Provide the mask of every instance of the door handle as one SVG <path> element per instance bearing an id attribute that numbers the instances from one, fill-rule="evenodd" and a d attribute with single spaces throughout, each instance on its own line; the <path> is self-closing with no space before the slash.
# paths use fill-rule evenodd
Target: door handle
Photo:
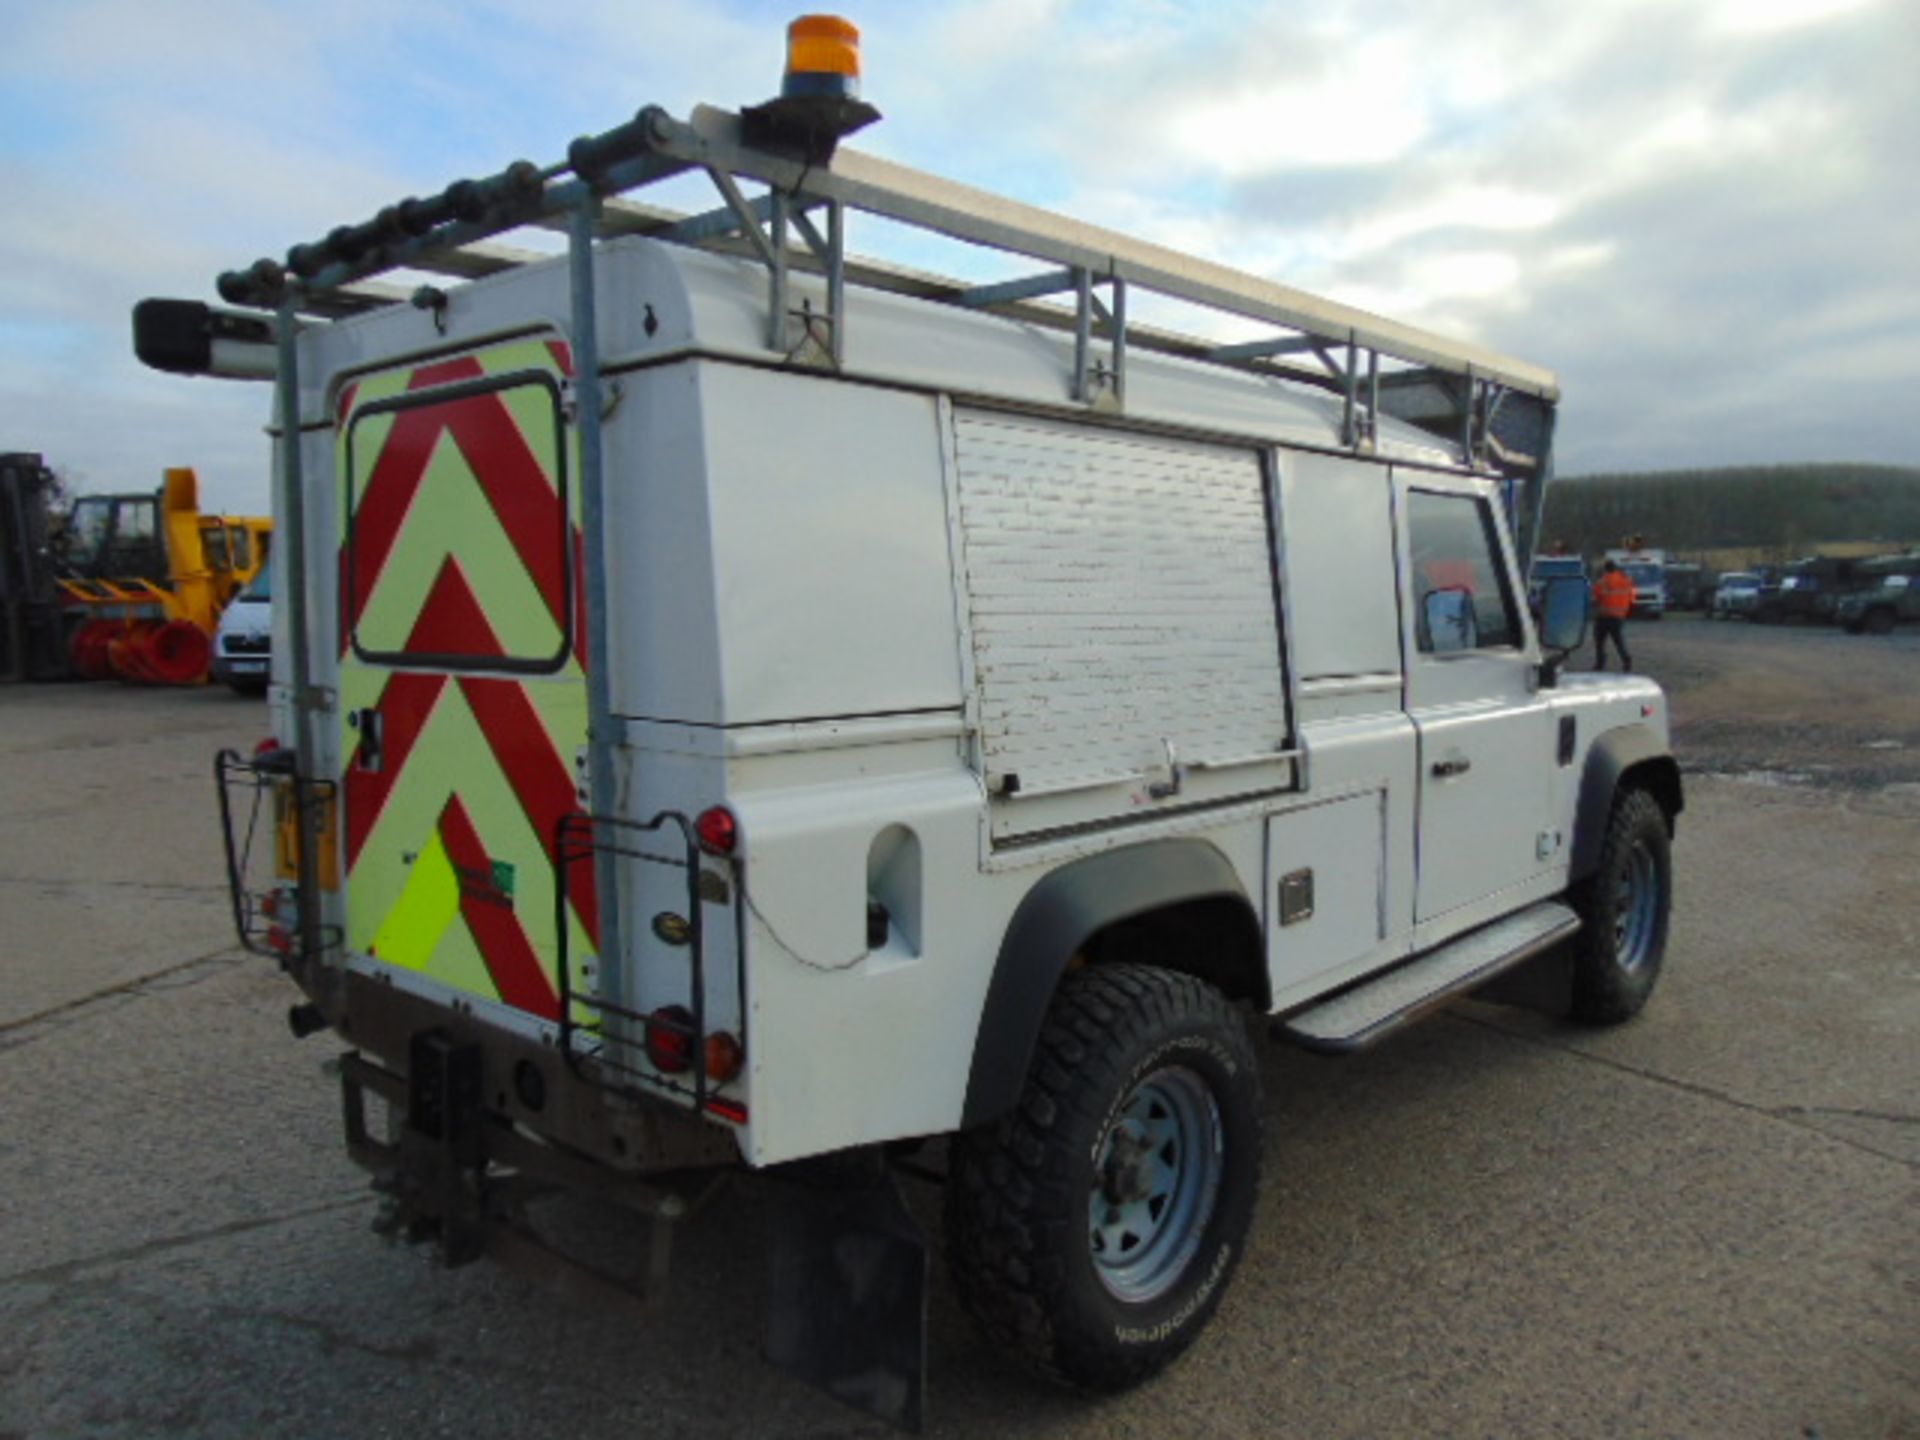
<path id="1" fill-rule="evenodd" d="M 1471 770 L 1471 760 L 1458 757 L 1435 762 L 1431 767 L 1431 773 L 1435 778 L 1446 779 L 1461 775 Z"/>
<path id="2" fill-rule="evenodd" d="M 369 707 L 349 712 L 348 723 L 360 732 L 354 760 L 355 769 L 378 774 L 383 769 L 382 738 L 383 725 L 381 712 L 377 708 Z"/>

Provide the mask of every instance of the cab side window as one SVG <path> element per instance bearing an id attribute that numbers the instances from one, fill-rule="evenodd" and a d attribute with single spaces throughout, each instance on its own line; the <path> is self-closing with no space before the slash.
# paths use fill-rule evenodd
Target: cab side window
<path id="1" fill-rule="evenodd" d="M 1520 647 L 1522 633 L 1500 558 L 1491 506 L 1479 497 L 1416 490 L 1409 492 L 1408 530 L 1417 641 L 1421 653 L 1432 654 Z"/>

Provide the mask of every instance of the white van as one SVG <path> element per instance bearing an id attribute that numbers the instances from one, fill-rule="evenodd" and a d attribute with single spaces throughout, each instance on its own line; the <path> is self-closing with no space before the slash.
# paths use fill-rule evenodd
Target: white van
<path id="1" fill-rule="evenodd" d="M 216 632 L 211 668 L 212 677 L 244 695 L 262 695 L 267 689 L 271 670 L 272 588 L 272 562 L 269 558 L 242 592 L 235 596 L 221 616 Z"/>

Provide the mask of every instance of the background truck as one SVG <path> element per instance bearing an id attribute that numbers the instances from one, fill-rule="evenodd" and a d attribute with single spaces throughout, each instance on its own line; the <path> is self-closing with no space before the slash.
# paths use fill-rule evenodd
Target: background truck
<path id="1" fill-rule="evenodd" d="M 1835 620 L 1839 601 L 1863 583 L 1859 561 L 1845 557 L 1811 556 L 1785 565 L 1774 583 L 1763 590 L 1753 618 L 1763 623 L 1829 623 Z"/>
<path id="2" fill-rule="evenodd" d="M 923 1418 L 928 1251 L 899 1177 L 940 1184 L 952 1285 L 987 1333 L 1041 1372 L 1096 1391 L 1135 1385 L 1180 1354 L 1217 1309 L 1245 1243 L 1265 1152 L 1255 1030 L 1333 1056 L 1369 1046 L 1453 995 L 1492 985 L 1588 1023 L 1621 1022 L 1643 1006 L 1664 963 L 1678 779 L 1661 691 L 1642 677 L 1560 673 L 1586 622 L 1585 583 L 1550 583 L 1537 625 L 1523 602 L 1558 384 L 1533 366 L 836 146 L 874 113 L 856 98 L 853 28 L 817 17 L 797 23 L 784 94 L 743 112 L 655 110 L 571 146 L 566 165 L 516 164 L 221 277 L 225 304 L 144 301 L 135 315 L 141 357 L 178 372 L 274 377 L 278 431 L 271 746 L 219 759 L 237 923 L 305 994 L 288 1016 L 296 1034 L 338 1034 L 348 1151 L 374 1173 L 388 1232 L 581 1283 L 582 1263 L 545 1243 L 537 1204 L 554 1190 L 611 1199 L 654 1218 L 649 1289 L 665 1281 L 668 1237 L 716 1176 L 756 1172 L 769 1193 L 768 1355 L 850 1402 L 909 1426 Z M 855 211 L 996 248 L 1031 272 L 994 285 L 938 279 L 849 252 Z M 1127 319 L 1136 294 L 1240 314 L 1272 338 L 1225 345 Z M 714 181 L 714 209 L 679 215 L 617 194 L 689 170 Z M 491 237 L 525 224 L 564 232 L 564 256 L 509 251 Z M 379 276 L 422 269 L 482 280 L 397 290 Z"/>
<path id="3" fill-rule="evenodd" d="M 1849 633 L 1888 634 L 1900 623 L 1920 620 L 1920 552 L 1874 558 L 1857 563 L 1854 588 L 1835 601 L 1833 619 Z"/>
<path id="4" fill-rule="evenodd" d="M 1604 558 L 1615 562 L 1634 584 L 1635 594 L 1631 615 L 1635 619 L 1659 620 L 1669 606 L 1666 584 L 1667 551 L 1635 544 L 1625 548 L 1608 550 Z"/>
<path id="5" fill-rule="evenodd" d="M 1762 599 L 1764 583 L 1757 571 L 1731 571 L 1721 574 L 1715 589 L 1709 616 L 1717 619 L 1752 618 Z"/>
<path id="6" fill-rule="evenodd" d="M 1547 585 L 1555 578 L 1575 579 L 1584 584 L 1589 582 L 1585 561 L 1577 555 L 1552 554 L 1535 556 L 1530 569 L 1528 589 L 1530 609 L 1538 616 L 1542 611 Z"/>
<path id="7" fill-rule="evenodd" d="M 1715 577 L 1696 563 L 1684 562 L 1669 562 L 1665 568 L 1666 604 L 1670 611 L 1703 611 L 1708 608 L 1715 590 Z"/>

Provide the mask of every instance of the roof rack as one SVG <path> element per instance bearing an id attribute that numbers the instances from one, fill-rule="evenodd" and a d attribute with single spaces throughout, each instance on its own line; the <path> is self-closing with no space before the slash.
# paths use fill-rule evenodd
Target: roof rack
<path id="1" fill-rule="evenodd" d="M 801 357 L 834 367 L 843 360 L 846 282 L 1014 316 L 1075 333 L 1075 399 L 1123 409 L 1127 355 L 1136 348 L 1229 365 L 1333 389 L 1345 396 L 1347 444 L 1366 441 L 1369 414 L 1384 410 L 1456 440 L 1474 462 L 1511 473 L 1538 469 L 1545 460 L 1545 421 L 1559 393 L 1555 375 L 1541 367 L 1340 304 L 1257 276 L 845 148 L 825 162 L 746 140 L 742 115 L 701 105 L 686 122 L 648 106 L 623 126 L 573 142 L 566 162 L 543 169 L 523 160 L 486 179 L 458 181 L 432 200 L 411 199 L 289 252 L 284 265 L 267 259 L 221 277 L 221 295 L 237 305 L 277 306 L 290 297 L 299 312 L 330 318 L 407 300 L 411 292 L 373 278 L 401 268 L 472 279 L 550 256 L 495 243 L 491 237 L 524 225 L 567 231 L 584 207 L 596 237 L 632 234 L 749 254 L 769 272 L 769 345 L 788 352 L 787 278 L 796 269 L 827 276 L 826 353 Z M 1048 267 L 1026 278 L 975 286 L 847 255 L 844 216 L 849 208 L 1040 262 Z M 1228 345 L 1127 322 L 1131 291 L 1157 294 L 1255 322 L 1273 331 L 1270 337 Z M 696 169 L 709 175 L 723 204 L 694 216 L 612 197 Z M 1516 399 L 1531 401 L 1528 417 L 1500 415 Z M 767 193 L 750 201 L 740 181 L 764 183 Z M 1071 305 L 1036 303 L 1063 294 Z"/>
<path id="2" fill-rule="evenodd" d="M 592 244 L 625 234 L 745 254 L 766 268 L 768 344 L 797 364 L 838 370 L 845 360 L 848 282 L 1070 331 L 1074 337 L 1071 397 L 1091 409 L 1124 412 L 1128 353 L 1144 349 L 1317 386 L 1343 399 L 1342 444 L 1360 454 L 1374 448 L 1380 413 L 1408 421 L 1457 446 L 1469 466 L 1508 478 L 1508 500 L 1522 562 L 1530 555 L 1548 477 L 1558 384 L 1551 371 L 1198 258 L 834 145 L 838 136 L 875 115 L 802 139 L 767 121 L 776 101 L 742 114 L 701 105 L 684 121 L 649 105 L 620 127 L 573 141 L 564 162 L 542 168 L 522 159 L 489 178 L 459 180 L 433 198 L 404 200 L 369 219 L 219 278 L 218 293 L 231 305 L 278 311 L 278 323 L 188 304 L 199 318 L 182 325 L 181 302 L 154 301 L 152 334 L 144 334 L 136 311 L 136 349 L 160 368 L 208 373 L 222 344 L 249 352 L 220 372 L 274 378 L 282 435 L 298 430 L 298 332 L 302 316 L 332 319 L 434 295 L 378 278 L 402 270 L 472 279 L 553 257 L 503 245 L 494 237 L 530 225 L 566 234 L 584 529 L 602 534 L 601 405 Z M 969 284 L 847 255 L 847 211 L 859 211 L 1037 262 L 1035 274 L 996 284 Z M 605 654 L 606 568 L 586 564 L 593 812 L 613 814 L 609 751 L 619 721 L 612 715 Z M 1138 290 L 1256 322 L 1268 335 L 1229 345 L 1128 322 L 1129 295 Z M 305 608 L 302 446 L 282 445 L 277 506 L 285 518 L 290 607 Z M 708 175 L 722 203 L 692 216 L 616 196 L 695 170 Z M 290 625 L 294 710 L 302 749 L 325 698 L 312 692 L 306 625 L 298 612 Z M 825 277 L 825 314 L 793 312 L 789 280 L 796 269 Z M 603 916 L 603 942 L 618 953 L 617 915 Z M 303 832 L 302 857 L 317 853 L 317 838 Z M 767 188 L 749 199 L 743 179 Z"/>

